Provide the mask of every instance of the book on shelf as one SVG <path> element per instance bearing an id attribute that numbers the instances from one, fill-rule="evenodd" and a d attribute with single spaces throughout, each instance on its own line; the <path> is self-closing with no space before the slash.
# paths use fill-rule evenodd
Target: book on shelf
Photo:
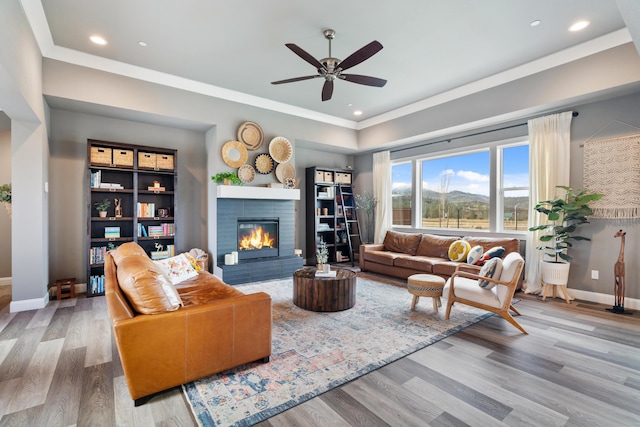
<path id="1" fill-rule="evenodd" d="M 120 227 L 105 227 L 104 230 L 104 237 L 107 238 L 120 238 L 121 236 L 120 231 Z"/>
<path id="2" fill-rule="evenodd" d="M 121 184 L 117 183 L 106 183 L 102 182 L 99 184 L 99 188 L 104 189 L 124 189 L 124 188 Z"/>
<path id="3" fill-rule="evenodd" d="M 105 256 L 107 251 L 107 247 L 105 246 L 101 246 L 99 247 L 94 247 L 90 248 L 89 258 L 90 262 L 90 264 L 104 264 Z"/>
<path id="4" fill-rule="evenodd" d="M 143 224 L 139 223 L 137 225 L 137 237 L 148 237 L 147 231 L 145 226 Z"/>
<path id="5" fill-rule="evenodd" d="M 166 190 L 165 187 L 159 187 L 149 186 L 148 189 L 148 191 L 152 191 L 163 192 Z"/>
<path id="6" fill-rule="evenodd" d="M 90 177 L 90 187 L 93 188 L 100 188 L 101 180 L 101 170 L 99 170 L 95 172 L 91 172 Z"/>
<path id="7" fill-rule="evenodd" d="M 137 217 L 142 218 L 150 218 L 155 216 L 155 203 L 146 203 L 138 202 L 137 205 Z"/>
<path id="8" fill-rule="evenodd" d="M 104 293 L 104 275 L 96 275 L 90 277 L 89 283 L 87 291 L 91 294 L 94 295 Z"/>

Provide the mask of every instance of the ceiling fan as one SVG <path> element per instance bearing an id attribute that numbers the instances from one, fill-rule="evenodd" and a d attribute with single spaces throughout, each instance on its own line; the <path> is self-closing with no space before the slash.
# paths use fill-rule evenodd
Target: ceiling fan
<path id="1" fill-rule="evenodd" d="M 384 47 L 377 41 L 373 41 L 350 55 L 342 61 L 336 58 L 331 57 L 331 42 L 335 37 L 335 31 L 331 29 L 327 29 L 323 33 L 325 37 L 329 42 L 329 57 L 318 60 L 301 48 L 292 43 L 284 44 L 291 50 L 305 61 L 314 66 L 317 70 L 318 74 L 287 79 L 271 82 L 275 85 L 278 84 L 289 83 L 321 77 L 325 79 L 322 91 L 322 102 L 331 99 L 334 85 L 334 80 L 339 79 L 351 82 L 370 86 L 383 87 L 387 82 L 386 80 L 374 77 L 355 74 L 344 74 L 343 71 L 353 67 L 366 60 L 381 50 Z"/>

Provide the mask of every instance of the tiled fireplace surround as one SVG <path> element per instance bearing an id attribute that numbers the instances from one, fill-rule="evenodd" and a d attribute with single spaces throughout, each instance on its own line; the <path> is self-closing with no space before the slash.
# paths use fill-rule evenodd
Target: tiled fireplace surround
<path id="1" fill-rule="evenodd" d="M 253 199 L 231 198 L 217 198 L 217 264 L 223 271 L 223 280 L 231 285 L 278 278 L 291 277 L 294 271 L 303 267 L 303 258 L 294 256 L 295 235 L 295 200 L 287 200 Z M 277 257 L 242 260 L 236 265 L 225 265 L 224 255 L 237 250 L 237 218 L 268 219 L 277 218 L 279 222 L 279 253 Z"/>

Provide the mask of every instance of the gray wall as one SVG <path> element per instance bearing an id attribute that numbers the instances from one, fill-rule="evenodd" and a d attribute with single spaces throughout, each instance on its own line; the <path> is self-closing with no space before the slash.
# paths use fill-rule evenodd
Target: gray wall
<path id="1" fill-rule="evenodd" d="M 571 254 L 574 258 L 570 275 L 569 288 L 609 295 L 613 295 L 613 266 L 617 259 L 620 248 L 620 240 L 613 237 L 616 231 L 622 227 L 627 233 L 625 252 L 627 286 L 625 297 L 636 299 L 640 298 L 640 287 L 636 285 L 640 279 L 640 265 L 636 262 L 640 257 L 640 220 L 615 221 L 611 220 L 591 220 L 591 224 L 585 226 L 580 234 L 592 238 L 592 242 L 577 242 L 572 250 Z M 585 141 L 640 134 L 640 115 L 637 110 L 640 103 L 640 93 L 624 96 L 576 106 L 567 110 L 579 111 L 579 116 L 572 119 L 571 132 L 571 157 L 570 161 L 571 175 L 571 186 L 580 190 L 583 186 L 583 145 Z M 520 126 L 511 129 L 445 143 L 441 143 L 392 153 L 392 159 L 437 152 L 442 150 L 474 145 L 489 141 L 505 139 L 527 134 L 527 126 Z M 371 190 L 372 152 L 357 155 L 354 161 L 356 170 L 358 171 L 356 185 Z M 599 270 L 599 280 L 591 279 L 591 270 Z M 432 142 L 463 134 L 458 134 L 423 142 Z M 507 126 L 523 122 L 522 121 L 503 124 Z M 611 302 L 613 306 L 613 296 Z"/>
<path id="2" fill-rule="evenodd" d="M 58 110 L 51 110 L 50 148 L 51 152 L 49 175 L 50 179 L 50 238 L 49 242 L 50 283 L 62 277 L 76 277 L 79 282 L 85 282 L 87 255 L 86 247 L 87 193 L 86 175 L 87 139 L 94 139 L 176 149 L 178 150 L 178 200 L 176 250 L 180 252 L 196 248 L 206 249 L 207 215 L 206 211 L 207 185 L 204 133 Z"/>
<path id="3" fill-rule="evenodd" d="M 11 223 L 7 211 L 0 205 L 0 279 L 11 277 Z M 11 181 L 11 135 L 9 130 L 4 130 L 0 129 L 0 185 L 10 183 Z M 0 112 L 0 116 L 7 116 Z"/>

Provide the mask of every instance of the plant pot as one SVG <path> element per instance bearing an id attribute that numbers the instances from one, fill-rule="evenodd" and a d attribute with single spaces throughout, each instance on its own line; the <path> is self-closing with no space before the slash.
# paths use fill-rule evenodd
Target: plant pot
<path id="1" fill-rule="evenodd" d="M 99 217 L 103 218 L 107 217 L 107 211 L 99 211 Z"/>
<path id="2" fill-rule="evenodd" d="M 546 284 L 553 285 L 561 285 L 566 286 L 568 282 L 569 273 L 570 269 L 570 263 L 562 262 L 555 262 L 541 261 L 541 268 L 542 282 Z"/>

